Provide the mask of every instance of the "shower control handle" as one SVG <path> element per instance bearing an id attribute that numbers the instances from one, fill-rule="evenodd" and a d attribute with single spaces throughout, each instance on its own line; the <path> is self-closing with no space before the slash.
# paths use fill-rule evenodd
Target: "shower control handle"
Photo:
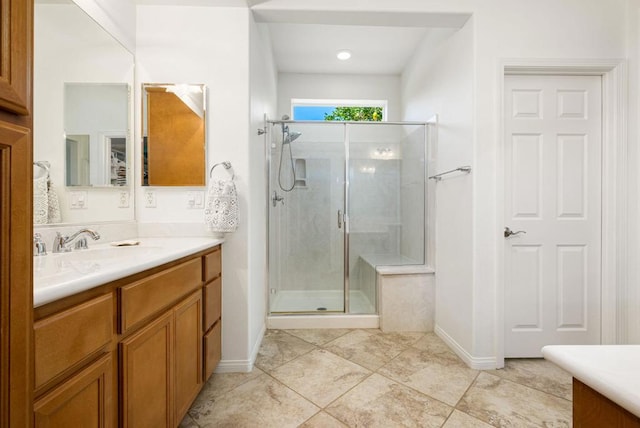
<path id="1" fill-rule="evenodd" d="M 277 202 L 281 202 L 283 206 L 284 204 L 284 197 L 280 196 L 276 191 L 274 191 L 271 198 L 273 207 L 276 207 L 277 203 Z"/>
<path id="2" fill-rule="evenodd" d="M 343 215 L 341 210 L 338 210 L 337 215 L 337 222 L 339 230 L 341 228 L 342 228 L 343 219 Z"/>

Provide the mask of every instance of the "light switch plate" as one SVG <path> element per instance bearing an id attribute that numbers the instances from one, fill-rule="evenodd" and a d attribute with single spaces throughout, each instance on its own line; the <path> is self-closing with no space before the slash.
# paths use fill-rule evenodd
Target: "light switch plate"
<path id="1" fill-rule="evenodd" d="M 145 206 L 147 208 L 157 208 L 156 195 L 155 191 L 146 190 L 144 194 Z"/>
<path id="2" fill-rule="evenodd" d="M 70 209 L 88 209 L 88 195 L 87 191 L 71 191 L 69 201 L 70 205 Z"/>
<path id="3" fill-rule="evenodd" d="M 187 194 L 187 209 L 204 209 L 204 191 L 188 191 Z"/>

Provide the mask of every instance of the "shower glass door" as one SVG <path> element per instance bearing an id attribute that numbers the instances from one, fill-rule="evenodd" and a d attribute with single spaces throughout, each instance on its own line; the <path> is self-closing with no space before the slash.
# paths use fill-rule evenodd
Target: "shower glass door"
<path id="1" fill-rule="evenodd" d="M 269 301 L 271 313 L 319 313 L 344 312 L 345 258 L 345 227 L 343 215 L 345 211 L 345 124 L 290 123 L 269 123 L 268 161 L 269 165 Z"/>

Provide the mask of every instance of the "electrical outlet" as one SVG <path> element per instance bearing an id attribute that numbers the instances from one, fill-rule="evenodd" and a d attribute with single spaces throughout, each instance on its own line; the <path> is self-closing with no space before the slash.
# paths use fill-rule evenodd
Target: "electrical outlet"
<path id="1" fill-rule="evenodd" d="M 144 192 L 145 206 L 147 208 L 157 208 L 156 195 L 155 191 L 150 191 L 148 190 Z"/>
<path id="2" fill-rule="evenodd" d="M 187 194 L 187 209 L 204 209 L 204 191 L 188 191 Z"/>
<path id="3" fill-rule="evenodd" d="M 71 191 L 70 194 L 70 200 L 69 198 L 70 205 L 70 209 L 86 209 L 88 206 L 88 195 L 87 191 Z"/>
<path id="4" fill-rule="evenodd" d="M 121 191 L 120 193 L 119 191 L 118 207 L 121 208 L 128 208 L 129 206 L 129 192 L 127 191 Z"/>

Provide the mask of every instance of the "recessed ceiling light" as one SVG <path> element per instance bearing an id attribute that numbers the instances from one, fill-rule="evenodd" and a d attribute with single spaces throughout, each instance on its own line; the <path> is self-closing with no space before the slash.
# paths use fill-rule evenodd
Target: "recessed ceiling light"
<path id="1" fill-rule="evenodd" d="M 341 60 L 346 60 L 350 59 L 352 54 L 351 53 L 349 50 L 341 50 L 337 52 L 337 58 Z"/>

